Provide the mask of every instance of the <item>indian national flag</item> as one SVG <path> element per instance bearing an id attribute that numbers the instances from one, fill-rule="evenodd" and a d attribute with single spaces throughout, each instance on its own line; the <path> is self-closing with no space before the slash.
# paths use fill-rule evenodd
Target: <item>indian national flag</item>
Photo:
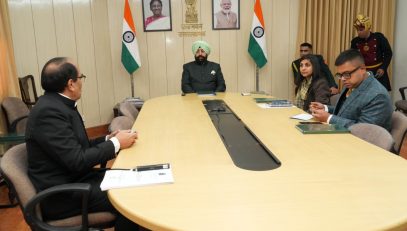
<path id="1" fill-rule="evenodd" d="M 267 62 L 266 43 L 265 32 L 264 27 L 265 27 L 261 5 L 260 0 L 256 0 L 255 2 L 254 9 L 254 14 L 252 24 L 251 34 L 250 34 L 248 51 L 251 56 L 252 57 L 259 68 L 263 67 Z"/>
<path id="2" fill-rule="evenodd" d="M 136 36 L 136 32 L 128 0 L 125 0 L 124 15 L 123 22 L 122 45 L 122 49 L 121 60 L 126 70 L 131 74 L 141 66 L 141 64 L 138 45 Z"/>

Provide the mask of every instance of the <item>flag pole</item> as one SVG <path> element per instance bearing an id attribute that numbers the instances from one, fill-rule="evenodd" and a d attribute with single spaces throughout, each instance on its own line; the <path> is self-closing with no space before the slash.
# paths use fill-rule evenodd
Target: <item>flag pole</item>
<path id="1" fill-rule="evenodd" d="M 134 78 L 133 74 L 130 74 L 131 84 L 131 95 L 133 99 L 134 97 Z"/>
<path id="2" fill-rule="evenodd" d="M 259 92 L 259 68 L 257 64 L 256 65 L 256 92 Z"/>

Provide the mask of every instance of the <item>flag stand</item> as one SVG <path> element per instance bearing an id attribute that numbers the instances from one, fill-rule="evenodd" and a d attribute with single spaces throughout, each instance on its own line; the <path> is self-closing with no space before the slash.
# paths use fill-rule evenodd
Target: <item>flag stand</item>
<path id="1" fill-rule="evenodd" d="M 131 73 L 130 75 L 131 83 L 131 97 L 134 98 L 134 77 Z"/>
<path id="2" fill-rule="evenodd" d="M 265 94 L 265 92 L 263 91 L 259 91 L 259 68 L 256 64 L 256 77 L 255 75 L 256 81 L 256 90 L 251 92 L 251 94 Z"/>
<path id="3" fill-rule="evenodd" d="M 259 90 L 259 68 L 257 64 L 256 66 L 256 92 L 260 91 Z"/>

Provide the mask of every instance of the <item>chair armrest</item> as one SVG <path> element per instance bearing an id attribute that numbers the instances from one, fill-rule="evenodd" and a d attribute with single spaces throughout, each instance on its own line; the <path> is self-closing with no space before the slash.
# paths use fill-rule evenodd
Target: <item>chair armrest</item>
<path id="1" fill-rule="evenodd" d="M 12 133 L 16 132 L 18 122 L 26 118 L 28 118 L 28 115 L 24 115 L 26 116 L 22 116 L 13 121 L 10 125 L 10 132 Z"/>
<path id="2" fill-rule="evenodd" d="M 41 230 L 57 231 L 68 230 L 72 231 L 77 230 L 88 230 L 88 201 L 91 188 L 91 185 L 87 183 L 73 183 L 71 184 L 65 184 L 52 187 L 40 192 L 33 197 L 27 204 L 24 209 L 24 215 L 27 222 L 30 226 L 37 227 Z M 41 201 L 50 196 L 56 194 L 63 192 L 80 192 L 82 195 L 82 225 L 75 227 L 57 227 L 49 225 L 38 218 L 38 215 L 36 211 L 36 207 L 41 203 Z"/>
<path id="3" fill-rule="evenodd" d="M 405 89 L 406 91 L 407 87 L 402 87 L 398 89 L 400 90 L 399 91 L 403 100 L 406 100 L 405 93 Z"/>

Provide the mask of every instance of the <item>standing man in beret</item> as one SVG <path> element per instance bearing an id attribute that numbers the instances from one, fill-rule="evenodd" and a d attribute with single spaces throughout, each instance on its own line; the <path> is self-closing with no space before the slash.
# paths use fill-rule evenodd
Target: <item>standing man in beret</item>
<path id="1" fill-rule="evenodd" d="M 182 81 L 181 85 L 183 93 L 208 92 L 224 92 L 226 89 L 225 81 L 219 64 L 207 60 L 208 56 L 210 53 L 210 45 L 204 41 L 199 40 L 194 42 L 192 46 L 192 51 L 196 60 L 183 65 Z"/>
<path id="2" fill-rule="evenodd" d="M 376 79 L 389 91 L 391 91 L 391 87 L 388 75 L 387 70 L 392 58 L 392 50 L 388 41 L 386 37 L 382 33 L 378 32 L 371 32 L 371 28 L 372 24 L 370 18 L 364 15 L 359 14 L 354 22 L 354 26 L 358 33 L 358 37 L 353 38 L 351 42 L 351 48 L 359 50 L 363 56 L 365 61 L 367 71 L 371 71 Z"/>

